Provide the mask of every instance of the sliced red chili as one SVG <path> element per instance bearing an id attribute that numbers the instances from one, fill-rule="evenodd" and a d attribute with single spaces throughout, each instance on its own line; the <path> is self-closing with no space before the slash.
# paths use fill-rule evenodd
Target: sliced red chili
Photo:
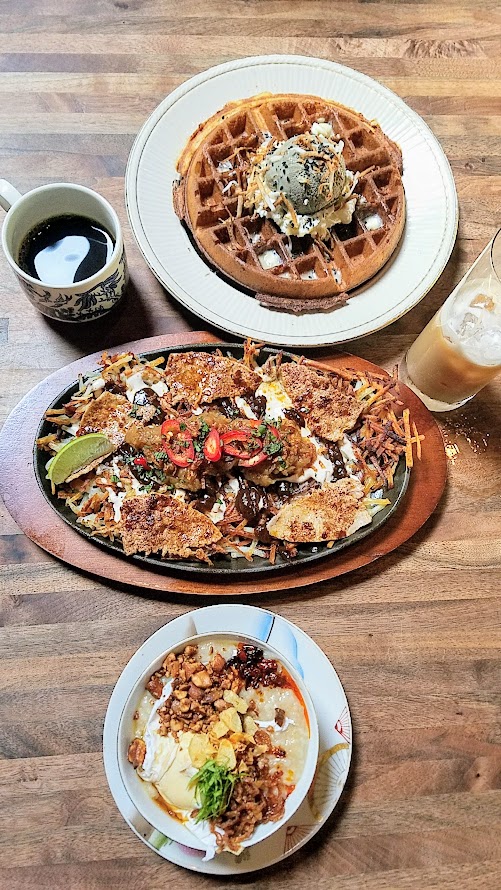
<path id="1" fill-rule="evenodd" d="M 264 450 L 262 450 L 252 456 L 248 459 L 240 460 L 239 462 L 239 466 L 244 467 L 254 467 L 260 464 L 268 458 L 268 456 Z"/>
<path id="2" fill-rule="evenodd" d="M 230 430 L 220 436 L 223 445 L 223 449 L 226 454 L 245 460 L 250 459 L 253 455 L 262 450 L 263 444 L 261 440 L 256 437 L 253 431 L 249 430 Z M 236 447 L 232 442 L 241 442 L 243 447 Z"/>
<path id="3" fill-rule="evenodd" d="M 269 458 L 273 458 L 273 454 L 270 454 L 267 449 L 266 444 L 267 439 L 276 439 L 280 442 L 280 434 L 278 429 L 267 422 L 264 438 L 264 442 L 262 439 L 253 439 L 260 443 L 260 449 L 248 457 L 246 456 L 238 462 L 241 467 L 249 467 L 249 468 L 257 466 Z M 262 422 L 258 421 L 254 421 L 253 424 L 262 428 Z M 252 433 L 251 435 L 256 435 Z"/>
<path id="4" fill-rule="evenodd" d="M 226 443 L 234 441 L 238 441 L 245 442 L 249 439 L 251 435 L 250 431 L 241 429 L 242 430 L 229 430 L 221 435 L 221 441 L 226 444 Z"/>
<path id="5" fill-rule="evenodd" d="M 214 426 L 209 432 L 205 440 L 203 447 L 204 456 L 211 462 L 215 462 L 219 461 L 222 455 L 222 451 L 221 438 L 217 429 Z"/>
<path id="6" fill-rule="evenodd" d="M 178 447 L 181 444 L 183 451 L 175 451 L 168 446 L 165 450 L 169 460 L 176 466 L 182 468 L 186 468 L 194 461 L 195 455 L 193 440 L 187 437 L 182 443 L 176 443 Z"/>
<path id="7" fill-rule="evenodd" d="M 194 461 L 195 453 L 193 438 L 186 429 L 186 425 L 181 423 L 179 419 L 173 418 L 164 421 L 161 428 L 161 434 L 165 437 L 170 436 L 170 445 L 165 447 L 165 451 L 171 463 L 181 468 L 186 468 Z M 176 434 L 174 439 L 172 434 Z"/>
<path id="8" fill-rule="evenodd" d="M 139 456 L 134 459 L 134 464 L 142 467 L 146 470 L 149 466 L 148 462 L 144 456 Z"/>
<path id="9" fill-rule="evenodd" d="M 228 455 L 238 458 L 240 460 L 250 459 L 253 455 L 261 450 L 262 446 L 262 442 L 256 443 L 256 447 L 251 450 L 243 448 L 244 449 L 240 449 L 230 444 L 226 444 L 224 447 L 224 452 Z"/>
<path id="10" fill-rule="evenodd" d="M 180 432 L 180 421 L 176 417 L 171 419 L 167 419 L 162 423 L 161 430 L 161 435 L 165 437 L 169 433 L 176 432 Z"/>
<path id="11" fill-rule="evenodd" d="M 277 438 L 280 438 L 280 434 L 278 429 L 275 427 L 269 424 L 267 424 L 268 431 L 274 436 Z"/>

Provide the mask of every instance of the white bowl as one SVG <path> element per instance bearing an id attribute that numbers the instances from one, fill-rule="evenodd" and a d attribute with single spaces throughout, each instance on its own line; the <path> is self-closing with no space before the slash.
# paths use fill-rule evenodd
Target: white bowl
<path id="1" fill-rule="evenodd" d="M 181 653 L 186 645 L 200 643 L 209 639 L 221 639 L 229 643 L 234 642 L 255 645 L 263 650 L 265 657 L 273 658 L 281 662 L 297 685 L 305 704 L 309 725 L 310 735 L 305 764 L 300 778 L 291 794 L 287 798 L 283 817 L 279 821 L 259 824 L 251 837 L 242 843 L 242 847 L 249 847 L 267 838 L 288 821 L 303 801 L 313 780 L 318 760 L 319 736 L 317 719 L 312 700 L 303 680 L 295 669 L 281 653 L 261 640 L 242 634 L 224 632 L 200 634 L 183 640 L 169 649 L 148 665 L 132 687 L 121 715 L 117 730 L 117 750 L 120 773 L 129 797 L 141 815 L 157 830 L 171 839 L 192 848 L 206 850 L 204 842 L 178 820 L 170 816 L 148 793 L 147 784 L 141 779 L 128 759 L 128 748 L 133 736 L 133 716 L 145 691 L 145 686 L 150 676 L 160 668 L 168 652 Z"/>

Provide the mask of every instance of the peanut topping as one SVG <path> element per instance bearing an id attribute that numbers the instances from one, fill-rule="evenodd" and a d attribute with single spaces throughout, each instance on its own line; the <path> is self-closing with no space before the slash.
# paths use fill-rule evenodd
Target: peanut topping
<path id="1" fill-rule="evenodd" d="M 128 761 L 136 768 L 143 764 L 146 753 L 146 746 L 144 741 L 139 738 L 135 738 L 130 744 L 128 750 Z"/>

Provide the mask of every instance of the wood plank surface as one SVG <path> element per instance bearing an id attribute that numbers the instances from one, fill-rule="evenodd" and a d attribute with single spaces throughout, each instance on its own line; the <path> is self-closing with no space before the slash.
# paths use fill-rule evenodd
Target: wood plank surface
<path id="1" fill-rule="evenodd" d="M 334 816 L 313 841 L 286 862 L 260 873 L 223 881 L 183 871 L 150 852 L 128 829 L 109 794 L 102 766 L 101 737 L 104 714 L 115 681 L 132 653 L 156 628 L 198 604 L 183 597 L 136 593 L 63 565 L 26 539 L 0 504 L 0 888 L 7 890 L 90 890 L 237 887 L 297 890 L 313 880 L 320 890 L 498 890 L 501 885 L 501 379 L 496 380 L 465 408 L 440 419 L 449 461 L 449 486 L 436 512 L 414 538 L 376 563 L 292 596 L 286 591 L 260 595 L 255 601 L 299 624 L 328 653 L 345 687 L 354 721 L 354 759 L 348 786 Z M 46 320 L 25 300 L 4 258 L 0 256 L 0 424 L 28 390 L 58 368 L 89 353 L 130 340 L 205 327 L 169 297 L 143 262 L 125 218 L 123 180 L 127 157 L 138 129 L 165 95 L 189 77 L 214 64 L 245 55 L 279 52 L 325 57 L 356 68 L 396 90 L 430 125 L 450 160 L 460 198 L 459 238 L 445 272 L 423 302 L 388 329 L 348 345 L 351 351 L 391 369 L 501 224 L 501 10 L 497 0 L 446 0 L 442 3 L 338 0 L 44 0 L 3 0 L 0 9 L 0 174 L 23 191 L 45 182 L 68 179 L 97 189 L 113 203 L 123 223 L 132 281 L 124 306 L 103 321 L 74 327 Z"/>

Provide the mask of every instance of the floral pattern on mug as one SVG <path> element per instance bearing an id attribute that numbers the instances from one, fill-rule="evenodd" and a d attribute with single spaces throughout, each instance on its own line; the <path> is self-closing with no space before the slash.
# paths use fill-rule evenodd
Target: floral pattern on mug
<path id="1" fill-rule="evenodd" d="M 73 294 L 58 294 L 48 290 L 41 285 L 35 286 L 19 277 L 19 281 L 34 306 L 45 315 L 56 320 L 80 322 L 97 318 L 109 312 L 119 301 L 123 295 L 128 281 L 128 272 L 124 248 L 117 267 L 111 275 L 90 289 Z"/>

